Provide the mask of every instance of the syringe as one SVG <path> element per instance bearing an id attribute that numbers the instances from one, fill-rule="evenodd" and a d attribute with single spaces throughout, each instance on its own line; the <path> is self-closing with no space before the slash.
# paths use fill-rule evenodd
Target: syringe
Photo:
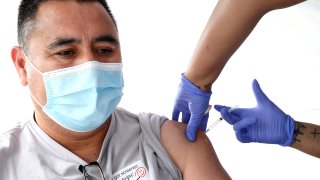
<path id="1" fill-rule="evenodd" d="M 221 116 L 219 119 L 218 119 L 213 123 L 209 126 L 205 132 L 206 134 L 208 132 L 218 125 L 223 119 Z M 231 112 L 237 108 L 238 108 L 238 105 L 237 105 L 233 107 L 228 110 L 230 112 Z"/>

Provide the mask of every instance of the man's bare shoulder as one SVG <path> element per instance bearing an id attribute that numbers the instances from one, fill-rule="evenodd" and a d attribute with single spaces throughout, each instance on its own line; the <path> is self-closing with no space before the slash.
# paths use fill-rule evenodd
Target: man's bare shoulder
<path id="1" fill-rule="evenodd" d="M 181 172 L 184 178 L 184 180 L 189 179 L 203 179 L 231 179 L 221 165 L 210 141 L 206 134 L 201 131 L 197 131 L 197 138 L 195 142 L 191 142 L 186 139 L 185 136 L 186 125 L 175 121 L 168 120 L 162 125 L 161 130 L 161 142 L 164 147 L 168 153 L 170 157 L 174 162 Z"/>

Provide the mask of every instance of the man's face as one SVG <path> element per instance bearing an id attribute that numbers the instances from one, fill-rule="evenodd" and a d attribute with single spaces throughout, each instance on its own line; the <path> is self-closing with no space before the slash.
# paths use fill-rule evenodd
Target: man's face
<path id="1" fill-rule="evenodd" d="M 74 1 L 49 1 L 41 5 L 36 16 L 36 22 L 28 44 L 28 51 L 27 55 L 33 64 L 42 72 L 46 72 L 54 70 L 77 65 L 93 60 L 108 63 L 117 63 L 121 62 L 121 56 L 117 30 L 111 18 L 101 4 L 97 2 L 78 3 Z M 45 89 L 41 75 L 34 70 L 30 65 L 27 71 L 27 81 L 32 93 L 41 104 L 45 106 L 46 100 Z"/>

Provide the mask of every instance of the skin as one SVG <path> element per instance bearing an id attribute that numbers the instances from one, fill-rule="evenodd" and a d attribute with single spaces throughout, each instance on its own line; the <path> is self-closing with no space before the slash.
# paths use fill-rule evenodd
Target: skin
<path id="1" fill-rule="evenodd" d="M 210 92 L 211 90 L 211 86 L 218 77 L 226 64 L 230 58 L 236 51 L 252 31 L 261 18 L 267 13 L 273 10 L 288 7 L 304 1 L 302 0 L 219 0 L 209 19 L 195 50 L 185 74 L 188 80 L 189 80 L 203 91 Z"/>
<path id="2" fill-rule="evenodd" d="M 195 142 L 191 142 L 186 139 L 185 136 L 186 125 L 175 121 L 166 121 L 161 128 L 161 141 L 171 158 L 176 164 L 182 173 L 184 180 L 193 180 L 197 179 L 208 180 L 227 180 L 231 179 L 220 163 L 218 158 L 211 143 L 209 139 L 204 132 L 200 131 L 197 132 L 197 139 Z"/>
<path id="3" fill-rule="evenodd" d="M 291 145 L 291 147 L 296 149 L 313 156 L 320 158 L 320 126 L 308 123 L 295 121 L 295 128 L 293 138 L 293 142 Z"/>
<path id="4" fill-rule="evenodd" d="M 99 3 L 93 2 L 79 4 L 73 1 L 50 1 L 41 5 L 39 11 L 36 16 L 36 25 L 28 43 L 28 49 L 31 51 L 26 52 L 29 59 L 41 72 L 45 72 L 77 65 L 84 63 L 92 59 L 107 63 L 117 63 L 121 62 L 121 54 L 117 31 L 110 17 L 105 10 Z M 204 177 L 200 179 L 230 179 L 222 167 L 208 138 L 203 133 L 199 133 L 199 137 L 196 143 L 190 143 L 184 137 L 185 125 L 171 121 L 166 121 L 161 128 L 161 142 L 183 175 L 184 179 L 198 179 L 194 177 Z M 87 162 L 91 162 L 97 160 L 101 149 L 102 143 L 108 130 L 111 120 L 109 120 L 99 128 L 90 132 L 79 133 L 68 130 L 62 127 L 56 123 L 45 114 L 40 106 L 33 100 L 35 111 L 35 118 L 37 123 L 41 129 L 57 142 Z M 31 67 L 20 47 L 14 47 L 11 53 L 13 62 L 15 66 L 20 79 L 21 84 L 29 87 L 31 92 L 43 106 L 46 102 L 45 88 L 44 86 L 42 76 Z M 102 40 L 98 37 L 109 37 Z M 64 43 L 60 43 L 63 38 Z M 68 41 L 71 39 L 75 41 Z"/>

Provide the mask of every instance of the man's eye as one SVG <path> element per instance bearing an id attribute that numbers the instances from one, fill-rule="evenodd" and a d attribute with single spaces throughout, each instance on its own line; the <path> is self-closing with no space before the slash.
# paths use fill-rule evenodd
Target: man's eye
<path id="1" fill-rule="evenodd" d="M 100 55 L 108 55 L 112 53 L 114 51 L 112 49 L 108 49 L 104 48 L 105 49 L 98 49 L 94 52 Z"/>
<path id="2" fill-rule="evenodd" d="M 61 51 L 55 54 L 63 58 L 65 58 L 73 56 L 73 55 L 76 53 L 70 50 L 63 50 L 65 51 Z"/>

